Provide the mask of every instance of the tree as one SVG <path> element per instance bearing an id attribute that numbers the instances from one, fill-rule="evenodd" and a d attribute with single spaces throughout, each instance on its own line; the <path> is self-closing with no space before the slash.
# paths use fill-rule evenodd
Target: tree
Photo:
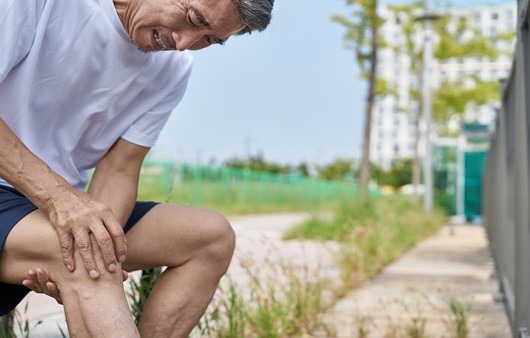
<path id="1" fill-rule="evenodd" d="M 462 17 L 453 20 L 448 14 L 440 18 L 435 24 L 435 30 L 439 38 L 438 42 L 435 47 L 434 55 L 439 64 L 451 62 L 461 63 L 465 59 L 474 58 L 482 60 L 486 59 L 492 61 L 496 60 L 499 56 L 509 53 L 498 48 L 496 44 L 500 41 L 505 42 L 512 42 L 515 36 L 513 32 L 496 34 L 485 37 L 481 32 L 470 26 L 468 18 Z M 462 119 L 469 104 L 478 107 L 499 100 L 500 85 L 499 81 L 485 81 L 474 75 L 466 75 L 453 79 L 443 79 L 434 93 L 433 104 L 433 119 L 437 126 L 437 133 L 448 135 L 447 122 L 452 118 L 457 117 Z"/>
<path id="2" fill-rule="evenodd" d="M 378 184 L 384 186 L 391 186 L 397 189 L 404 185 L 411 183 L 411 179 L 413 163 L 413 159 L 401 159 L 397 160 L 394 160 L 388 170 L 384 170 L 384 169 L 376 165 L 372 164 L 373 168 L 373 177 Z"/>
<path id="3" fill-rule="evenodd" d="M 317 166 L 317 172 L 319 177 L 326 180 L 343 180 L 349 175 L 353 174 L 352 166 L 353 168 L 353 161 L 345 159 L 337 159 L 331 163 L 327 165 L 321 166 Z"/>
<path id="4" fill-rule="evenodd" d="M 408 4 L 389 6 L 389 10 L 393 12 L 396 16 L 400 17 L 401 23 L 402 33 L 405 39 L 405 44 L 398 46 L 396 52 L 409 55 L 410 61 L 410 68 L 411 74 L 417 84 L 409 89 L 409 95 L 412 102 L 416 102 L 416 108 L 407 110 L 413 114 L 414 128 L 414 140 L 413 142 L 414 152 L 411 172 L 412 178 L 412 183 L 414 187 L 412 197 L 412 202 L 416 204 L 419 200 L 418 188 L 420 184 L 421 178 L 420 161 L 419 156 L 420 122 L 422 107 L 422 97 L 420 91 L 423 82 L 422 78 L 423 66 L 423 47 L 416 38 L 416 34 L 421 28 L 421 22 L 416 19 L 417 15 L 425 10 L 425 3 L 422 1 L 415 1 Z"/>
<path id="5" fill-rule="evenodd" d="M 365 108 L 365 119 L 364 123 L 362 156 L 360 169 L 359 186 L 359 197 L 362 201 L 365 198 L 370 174 L 370 144 L 371 134 L 372 112 L 374 103 L 378 96 L 384 95 L 388 93 L 389 89 L 388 83 L 383 79 L 376 76 L 377 64 L 377 57 L 378 49 L 383 45 L 383 40 L 379 33 L 379 29 L 382 25 L 382 21 L 377 12 L 378 4 L 377 0 L 346 0 L 347 4 L 353 7 L 353 10 L 349 16 L 337 15 L 332 15 L 332 20 L 344 26 L 346 30 L 344 37 L 346 47 L 354 51 L 358 65 L 359 65 L 361 78 L 368 81 L 368 87 Z"/>
<path id="6" fill-rule="evenodd" d="M 290 173 L 292 169 L 288 166 L 282 165 L 276 163 L 268 162 L 264 159 L 263 155 L 259 154 L 259 155 L 252 156 L 247 159 L 243 160 L 236 157 L 229 160 L 225 164 L 226 166 L 234 168 L 244 168 L 249 169 L 255 171 L 263 171 L 273 173 Z"/>

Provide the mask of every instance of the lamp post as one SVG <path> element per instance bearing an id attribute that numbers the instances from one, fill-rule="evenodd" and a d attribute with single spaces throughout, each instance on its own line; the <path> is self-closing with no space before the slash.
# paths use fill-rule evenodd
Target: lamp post
<path id="1" fill-rule="evenodd" d="M 426 12 L 419 19 L 424 23 L 423 38 L 424 36 L 423 57 L 422 82 L 422 113 L 424 120 L 424 145 L 425 149 L 423 165 L 424 189 L 424 209 L 428 212 L 432 212 L 433 202 L 433 179 L 432 156 L 431 131 L 432 117 L 432 81 L 431 77 L 432 73 L 433 45 L 433 30 L 432 28 L 433 22 L 440 16 L 433 13 Z"/>

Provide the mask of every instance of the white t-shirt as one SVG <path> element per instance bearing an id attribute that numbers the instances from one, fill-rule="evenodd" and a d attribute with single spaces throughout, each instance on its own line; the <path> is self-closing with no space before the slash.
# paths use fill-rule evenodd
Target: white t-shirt
<path id="1" fill-rule="evenodd" d="M 172 109 L 179 103 L 185 91 L 191 70 L 192 59 L 190 53 L 174 51 L 143 53 L 131 42 L 117 15 L 112 0 L 0 0 L 0 116 L 28 148 L 77 189 L 83 189 L 88 179 L 88 173 L 120 137 L 135 144 L 147 147 L 153 146 Z M 7 184 L 1 179 L 0 184 Z"/>

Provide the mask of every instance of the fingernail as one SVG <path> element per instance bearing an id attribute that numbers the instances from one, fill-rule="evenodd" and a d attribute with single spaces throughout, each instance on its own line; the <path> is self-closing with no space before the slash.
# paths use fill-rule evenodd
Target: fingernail
<path id="1" fill-rule="evenodd" d="M 123 255 L 119 257 L 119 261 L 123 263 L 126 259 L 126 257 L 127 256 Z"/>
<path id="2" fill-rule="evenodd" d="M 66 266 L 69 271 L 72 272 L 73 271 L 73 267 L 69 264 Z"/>
<path id="3" fill-rule="evenodd" d="M 96 270 L 90 270 L 89 274 L 91 278 L 95 279 L 98 278 L 99 274 Z"/>
<path id="4" fill-rule="evenodd" d="M 46 283 L 47 290 L 48 289 L 51 293 L 52 289 L 49 283 Z"/>
<path id="5" fill-rule="evenodd" d="M 115 271 L 117 267 L 116 264 L 112 263 L 109 265 L 109 271 L 113 272 L 114 271 Z"/>

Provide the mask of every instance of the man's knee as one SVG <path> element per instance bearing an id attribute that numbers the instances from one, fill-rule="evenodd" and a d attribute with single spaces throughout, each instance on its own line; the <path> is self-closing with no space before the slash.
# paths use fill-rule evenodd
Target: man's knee
<path id="1" fill-rule="evenodd" d="M 202 248 L 202 252 L 209 261 L 213 263 L 218 264 L 226 270 L 231 260 L 235 248 L 236 236 L 234 231 L 228 220 L 222 215 L 216 212 L 212 212 L 209 216 L 204 218 L 207 226 L 208 232 L 209 243 Z"/>

